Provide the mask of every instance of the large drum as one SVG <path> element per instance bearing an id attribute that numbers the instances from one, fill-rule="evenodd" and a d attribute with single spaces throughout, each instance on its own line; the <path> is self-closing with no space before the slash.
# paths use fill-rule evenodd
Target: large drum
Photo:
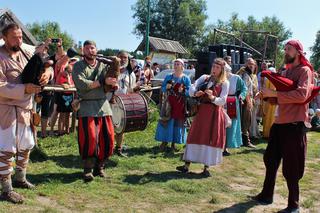
<path id="1" fill-rule="evenodd" d="M 130 132 L 139 130 L 143 130 L 146 128 L 148 120 L 148 105 L 146 99 L 141 94 L 137 93 L 133 93 L 129 94 L 121 94 L 115 95 L 115 104 L 111 104 L 113 114 L 112 118 L 114 127 L 116 133 Z"/>

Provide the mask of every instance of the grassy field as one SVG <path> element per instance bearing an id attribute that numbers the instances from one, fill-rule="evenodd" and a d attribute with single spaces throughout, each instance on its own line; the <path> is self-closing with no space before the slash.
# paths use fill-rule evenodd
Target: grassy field
<path id="1" fill-rule="evenodd" d="M 44 161 L 33 157 L 28 169 L 28 179 L 37 186 L 35 190 L 16 190 L 27 198 L 25 203 L 21 205 L 15 205 L 5 202 L 0 202 L 0 212 L 149 212 L 265 212 L 274 212 L 285 207 L 287 202 L 287 188 L 280 169 L 277 181 L 275 199 L 274 204 L 267 206 L 258 205 L 247 197 L 257 194 L 262 186 L 264 175 L 264 168 L 262 156 L 266 146 L 265 141 L 259 141 L 257 149 L 253 150 L 245 148 L 231 150 L 232 155 L 225 158 L 223 164 L 210 168 L 213 177 L 203 178 L 197 173 L 201 172 L 202 165 L 192 163 L 190 174 L 181 174 L 175 171 L 175 167 L 182 164 L 181 158 L 183 153 L 183 146 L 179 147 L 181 151 L 177 153 L 163 152 L 159 151 L 158 145 L 153 138 L 156 125 L 156 117 L 153 117 L 146 131 L 126 134 L 125 139 L 127 150 L 128 158 L 121 158 L 114 156 L 108 161 L 106 170 L 107 178 L 97 178 L 89 184 L 82 182 L 82 172 L 81 161 L 78 154 L 76 135 L 70 135 L 57 138 L 48 138 L 38 141 L 42 148 L 48 154 L 48 159 Z M 320 133 L 308 133 L 308 152 L 305 176 L 301 181 L 301 200 L 302 212 L 320 212 Z"/>

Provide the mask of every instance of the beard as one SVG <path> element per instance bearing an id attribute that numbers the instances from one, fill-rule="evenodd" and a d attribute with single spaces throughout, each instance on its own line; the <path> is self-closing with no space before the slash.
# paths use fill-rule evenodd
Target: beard
<path id="1" fill-rule="evenodd" d="M 20 49 L 20 47 L 18 46 L 14 46 L 9 49 L 14 52 L 18 52 Z"/>
<path id="2" fill-rule="evenodd" d="M 128 62 L 120 62 L 120 66 L 123 67 L 127 67 L 128 66 Z"/>
<path id="3" fill-rule="evenodd" d="M 84 58 L 89 61 L 95 60 L 96 58 L 96 56 L 90 55 L 84 55 Z"/>
<path id="4" fill-rule="evenodd" d="M 20 46 L 10 46 L 12 47 L 8 46 L 7 45 L 7 49 L 13 52 L 17 52 L 20 51 Z"/>
<path id="5" fill-rule="evenodd" d="M 291 64 L 295 61 L 295 57 L 292 57 L 288 55 L 285 55 L 284 59 L 284 63 L 287 64 Z"/>

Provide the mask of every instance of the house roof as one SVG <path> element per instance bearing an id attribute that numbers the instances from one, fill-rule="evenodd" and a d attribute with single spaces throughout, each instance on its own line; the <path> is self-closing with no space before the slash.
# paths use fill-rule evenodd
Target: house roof
<path id="1" fill-rule="evenodd" d="M 26 44 L 32 45 L 34 46 L 38 44 L 38 42 L 35 38 L 30 32 L 15 15 L 8 9 L 0 9 L 0 38 L 2 37 L 2 33 L 1 32 L 4 26 L 9 23 L 13 23 L 11 22 L 18 24 L 22 30 L 23 34 L 23 39 Z"/>
<path id="2" fill-rule="evenodd" d="M 189 52 L 177 41 L 160 38 L 154 37 L 149 36 L 150 48 L 151 50 L 156 51 L 162 51 L 172 53 L 176 53 L 185 54 Z M 137 49 L 137 50 L 144 51 L 145 47 L 145 38 L 140 44 Z"/>

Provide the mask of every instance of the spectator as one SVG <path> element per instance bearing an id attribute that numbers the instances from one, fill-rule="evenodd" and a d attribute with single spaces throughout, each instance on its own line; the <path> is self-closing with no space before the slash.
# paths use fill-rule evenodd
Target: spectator
<path id="1" fill-rule="evenodd" d="M 155 62 L 156 63 L 153 63 L 151 68 L 153 71 L 155 77 L 159 72 L 160 74 L 159 64 Z"/>
<path id="2" fill-rule="evenodd" d="M 316 114 L 312 117 L 311 122 L 311 127 L 312 125 L 311 131 L 315 131 L 320 132 L 320 109 L 316 109 Z"/>

